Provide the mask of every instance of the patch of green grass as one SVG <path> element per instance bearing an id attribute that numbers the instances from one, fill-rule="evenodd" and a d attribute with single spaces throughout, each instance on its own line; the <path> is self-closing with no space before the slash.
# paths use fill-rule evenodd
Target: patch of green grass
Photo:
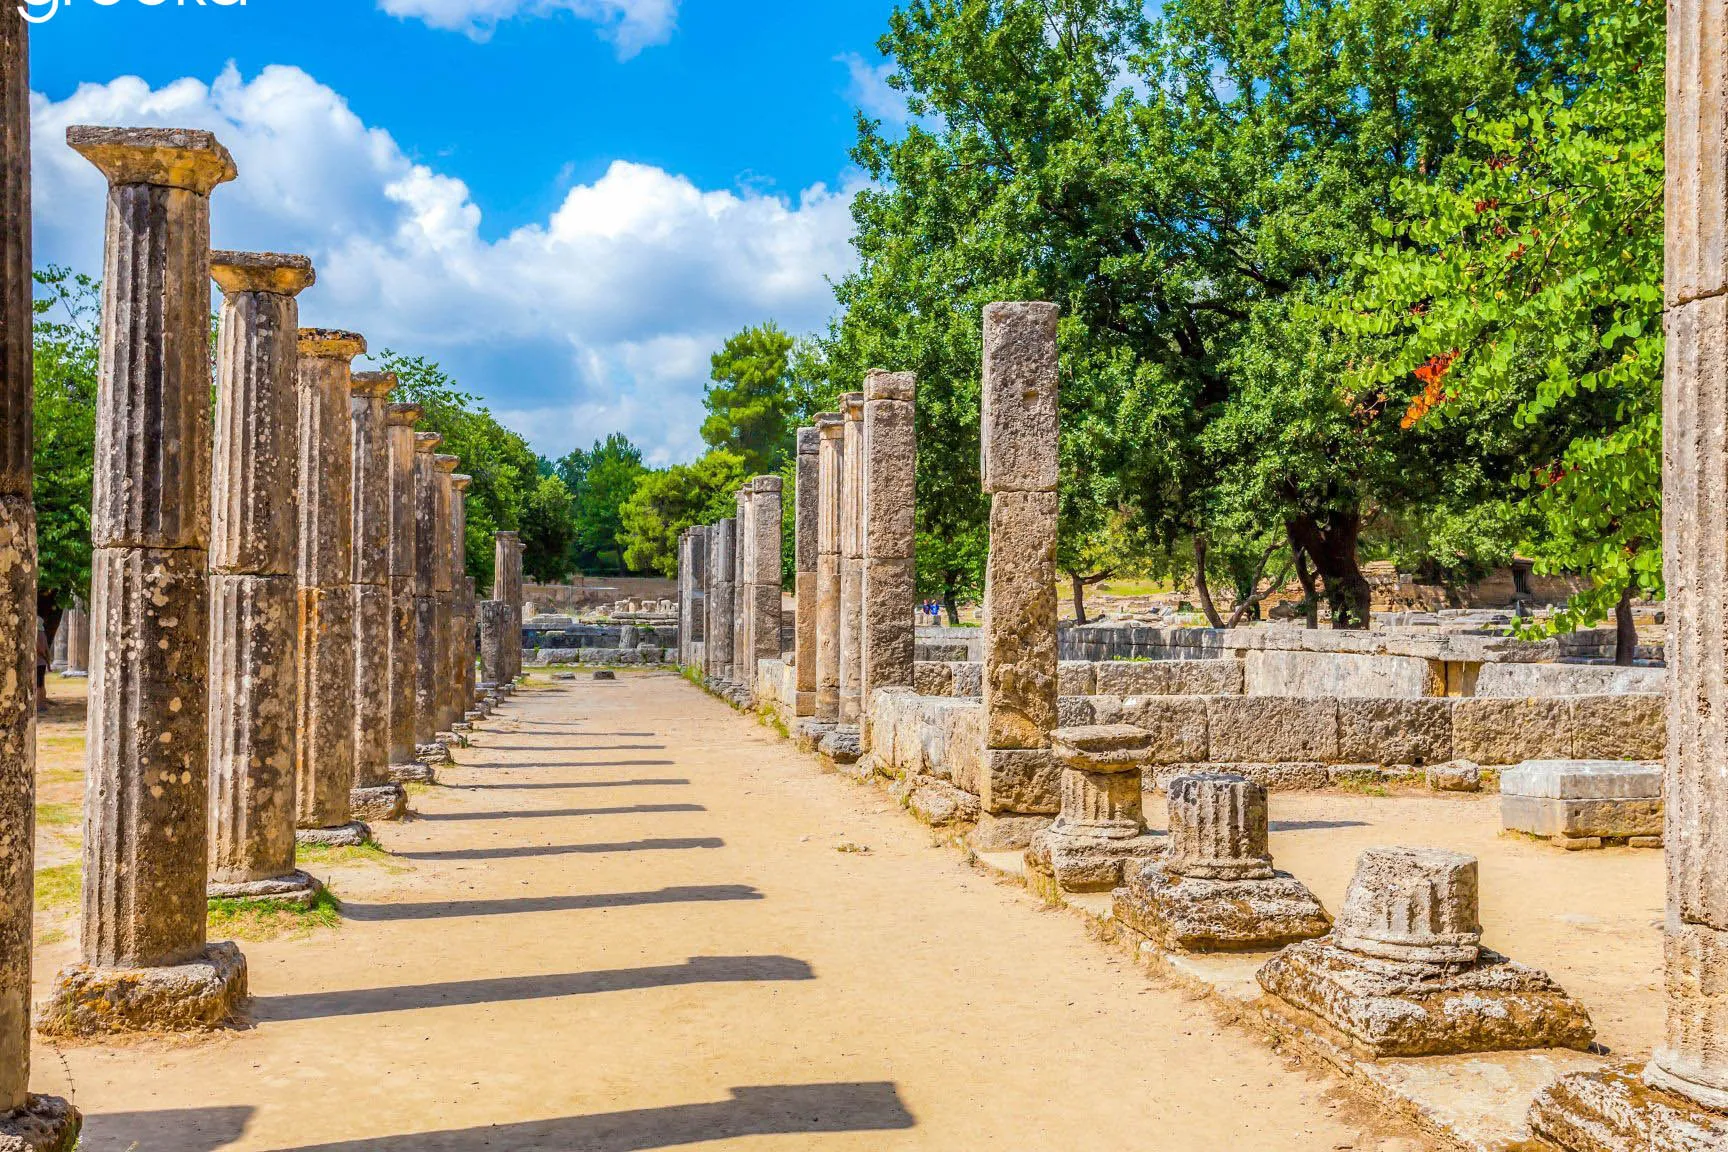
<path id="1" fill-rule="evenodd" d="M 369 840 L 360 846 L 298 845 L 296 849 L 296 862 L 300 864 L 335 865 L 358 863 L 367 863 L 379 865 L 392 872 L 407 872 L 409 868 L 387 852 L 383 847 L 374 841 Z"/>
<path id="2" fill-rule="evenodd" d="M 69 937 L 69 933 L 61 928 L 51 928 L 45 931 L 37 933 L 34 938 L 34 945 L 39 946 L 49 946 L 66 941 Z"/>
<path id="3" fill-rule="evenodd" d="M 1337 781 L 1335 786 L 1343 791 L 1371 797 L 1388 797 L 1391 793 L 1385 785 L 1376 781 L 1354 778 L 1342 778 Z"/>
<path id="4" fill-rule="evenodd" d="M 321 929 L 333 929 L 341 926 L 340 905 L 327 891 L 319 890 L 310 907 L 302 907 L 290 901 L 254 901 L 225 898 L 208 900 L 208 929 L 212 936 L 258 941 L 285 937 L 301 937 Z"/>
<path id="5" fill-rule="evenodd" d="M 34 900 L 37 908 L 44 911 L 57 911 L 75 906 L 79 901 L 81 890 L 81 864 L 76 862 L 36 871 L 34 879 Z"/>
<path id="6" fill-rule="evenodd" d="M 758 709 L 758 718 L 761 723 L 771 728 L 783 739 L 790 739 L 789 730 L 778 712 L 769 705 L 761 705 Z"/>
<path id="7" fill-rule="evenodd" d="M 65 785 L 81 783 L 84 779 L 85 773 L 83 767 L 66 767 L 47 770 L 41 773 L 41 779 L 44 784 Z"/>
<path id="8" fill-rule="evenodd" d="M 77 825 L 82 817 L 82 805 L 70 803 L 38 804 L 36 811 L 36 818 L 38 825 L 48 827 L 64 827 Z"/>

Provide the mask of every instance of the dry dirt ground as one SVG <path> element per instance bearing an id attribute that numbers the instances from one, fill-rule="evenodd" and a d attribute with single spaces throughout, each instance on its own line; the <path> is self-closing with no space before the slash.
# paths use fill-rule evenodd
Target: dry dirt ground
<path id="1" fill-rule="evenodd" d="M 341 927 L 245 944 L 252 975 L 254 1026 L 211 1037 L 36 1049 L 35 1089 L 72 1096 L 87 1115 L 86 1152 L 258 1150 L 344 1152 L 618 1152 L 699 1144 L 726 1148 L 1028 1150 L 1414 1150 L 1424 1145 L 1355 1102 L 1330 1076 L 1305 1069 L 1089 938 L 1080 921 L 972 868 L 878 793 L 826 772 L 772 732 L 663 672 L 606 683 L 536 681 L 484 727 L 439 788 L 417 794 L 418 821 L 379 830 L 390 857 L 316 863 L 346 905 Z M 1404 839 L 1482 850 L 1488 942 L 1552 970 L 1594 1009 L 1611 1043 L 1649 1048 L 1658 1006 L 1632 1003 L 1657 981 L 1661 854 L 1574 855 L 1494 837 L 1491 802 L 1332 795 L 1275 799 L 1275 852 L 1336 908 L 1356 847 Z M 77 799 L 58 740 L 75 737 L 76 702 L 43 728 L 45 803 Z M 67 907 L 40 916 L 37 989 L 74 953 Z M 44 866 L 69 859 L 65 826 L 43 829 Z"/>

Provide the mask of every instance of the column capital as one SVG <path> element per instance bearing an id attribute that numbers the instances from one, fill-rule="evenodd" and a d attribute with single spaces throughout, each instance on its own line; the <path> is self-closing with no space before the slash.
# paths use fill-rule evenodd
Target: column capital
<path id="1" fill-rule="evenodd" d="M 845 394 L 840 398 L 840 402 L 843 419 L 847 421 L 861 421 L 863 414 L 863 408 L 866 393 L 862 392 L 850 392 Z"/>
<path id="2" fill-rule="evenodd" d="M 838 439 L 843 433 L 845 417 L 837 413 L 822 413 L 815 418 L 815 427 L 819 437 L 825 439 Z"/>
<path id="3" fill-rule="evenodd" d="M 393 403 L 388 406 L 386 413 L 387 426 L 412 427 L 423 415 L 422 406 L 416 403 Z"/>
<path id="4" fill-rule="evenodd" d="M 433 459 L 435 467 L 441 472 L 447 475 L 453 475 L 460 464 L 460 458 L 454 455 L 442 454 L 434 454 Z"/>
<path id="5" fill-rule="evenodd" d="M 397 386 L 398 379 L 395 373 L 387 372 L 359 372 L 351 374 L 351 395 L 369 398 L 384 398 Z"/>
<path id="6" fill-rule="evenodd" d="M 515 530 L 499 530 L 494 533 L 495 538 L 514 542 L 519 541 L 519 532 Z"/>
<path id="7" fill-rule="evenodd" d="M 316 283 L 316 275 L 311 260 L 303 255 L 255 252 L 211 251 L 211 276 L 227 297 L 248 292 L 260 292 L 292 297 Z"/>
<path id="8" fill-rule="evenodd" d="M 473 476 L 464 474 L 452 474 L 451 479 L 453 490 L 458 493 L 466 493 L 472 484 Z"/>
<path id="9" fill-rule="evenodd" d="M 348 361 L 367 352 L 367 344 L 363 336 L 353 332 L 320 328 L 301 328 L 298 334 L 298 349 L 301 359 L 336 359 Z"/>
<path id="10" fill-rule="evenodd" d="M 778 494 L 784 491 L 784 479 L 778 475 L 762 475 L 754 478 L 750 483 L 750 491 L 759 494 Z"/>
<path id="11" fill-rule="evenodd" d="M 865 397 L 867 401 L 895 401 L 914 402 L 916 389 L 916 375 L 910 372 L 891 372 L 875 368 L 867 375 Z"/>
<path id="12" fill-rule="evenodd" d="M 207 196 L 216 186 L 237 179 L 237 170 L 230 154 L 211 132 L 186 129 L 134 128 L 78 125 L 67 128 L 67 144 L 101 170 L 113 186 L 140 184 L 179 188 Z"/>
<path id="13" fill-rule="evenodd" d="M 437 448 L 443 443 L 443 438 L 440 434 L 432 432 L 418 432 L 416 436 L 415 447 L 416 452 L 425 455 L 434 455 Z"/>

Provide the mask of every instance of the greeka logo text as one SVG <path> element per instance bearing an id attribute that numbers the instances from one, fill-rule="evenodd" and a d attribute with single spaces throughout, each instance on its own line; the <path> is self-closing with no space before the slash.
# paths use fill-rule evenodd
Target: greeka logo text
<path id="1" fill-rule="evenodd" d="M 24 0 L 17 7 L 24 20 L 34 24 L 48 23 L 63 8 L 70 8 L 75 0 Z M 161 7 L 167 5 L 178 7 L 192 6 L 197 7 L 245 7 L 248 0 L 134 0 L 139 4 L 148 7 Z M 123 0 L 80 0 L 102 7 L 115 7 Z"/>

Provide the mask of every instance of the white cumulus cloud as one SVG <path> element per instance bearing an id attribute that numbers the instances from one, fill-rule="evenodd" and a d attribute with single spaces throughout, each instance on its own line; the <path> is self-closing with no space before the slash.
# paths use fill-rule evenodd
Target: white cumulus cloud
<path id="1" fill-rule="evenodd" d="M 708 356 L 731 331 L 772 317 L 792 332 L 819 329 L 833 307 L 829 281 L 852 268 L 849 207 L 854 188 L 811 187 L 793 199 L 749 191 L 704 189 L 664 169 L 618 161 L 591 183 L 574 186 L 551 216 L 491 240 L 482 235 L 482 212 L 460 178 L 412 161 L 385 130 L 363 124 L 338 94 L 295 67 L 272 66 L 248 81 L 231 67 L 209 84 L 186 78 L 155 89 L 136 77 L 83 86 L 61 102 L 33 98 L 37 259 L 100 272 L 104 186 L 100 173 L 63 143 L 66 126 L 79 123 L 194 127 L 212 130 L 234 154 L 241 177 L 213 193 L 213 243 L 220 248 L 304 252 L 316 262 L 319 283 L 301 297 L 303 322 L 362 331 L 372 347 L 432 356 L 542 450 L 555 455 L 621 429 L 659 464 L 697 454 Z"/>
<path id="2" fill-rule="evenodd" d="M 499 22 L 521 15 L 544 16 L 565 12 L 598 25 L 602 35 L 615 45 L 620 56 L 628 58 L 650 45 L 666 42 L 675 28 L 679 0 L 379 0 L 380 9 L 394 16 L 420 19 L 431 27 L 459 31 L 479 41 L 489 37 Z"/>
<path id="3" fill-rule="evenodd" d="M 892 60 L 872 64 L 857 53 L 845 53 L 835 58 L 848 69 L 847 98 L 868 117 L 880 120 L 890 127 L 904 126 L 910 121 L 910 115 L 905 94 L 888 83 L 896 70 Z"/>

